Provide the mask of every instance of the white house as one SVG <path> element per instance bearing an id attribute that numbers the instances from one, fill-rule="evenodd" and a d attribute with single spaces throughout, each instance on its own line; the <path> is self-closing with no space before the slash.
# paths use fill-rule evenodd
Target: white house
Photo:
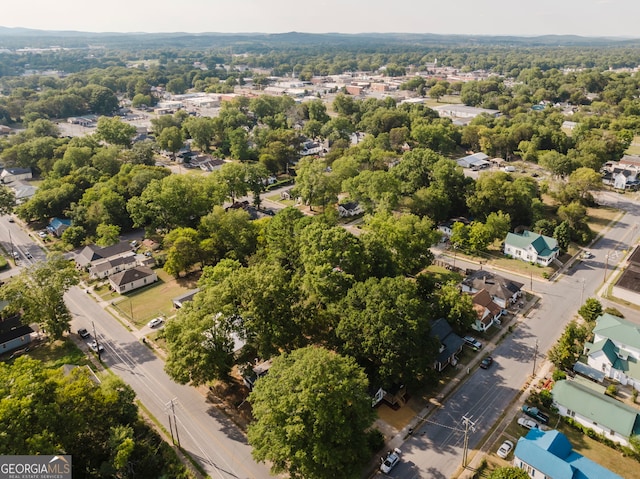
<path id="1" fill-rule="evenodd" d="M 4 183 L 8 183 L 23 180 L 32 179 L 32 172 L 31 168 L 4 168 L 0 174 L 0 182 Z"/>
<path id="2" fill-rule="evenodd" d="M 640 391 L 640 326 L 610 314 L 604 313 L 596 319 L 596 325 L 593 331 L 594 336 L 593 343 L 585 343 L 585 354 L 587 358 L 587 364 L 594 369 L 603 372 L 605 376 L 618 381 L 624 385 L 630 385 Z"/>
<path id="3" fill-rule="evenodd" d="M 634 408 L 606 395 L 604 387 L 578 376 L 574 379 L 557 381 L 552 391 L 554 406 L 558 409 L 558 413 L 563 416 L 568 417 L 617 443 L 628 446 L 630 437 L 640 434 L 640 419 L 638 415 L 639 411 Z"/>
<path id="4" fill-rule="evenodd" d="M 622 479 L 620 476 L 574 451 L 572 445 L 564 434 L 556 430 L 544 431 L 538 428 L 533 428 L 526 435 L 518 440 L 514 453 L 513 466 L 523 470 L 532 478 L 552 479 Z"/>
<path id="5" fill-rule="evenodd" d="M 89 269 L 90 278 L 95 279 L 103 279 L 122 271 L 136 267 L 138 264 L 135 251 L 129 250 L 121 255 L 96 261 Z"/>
<path id="6" fill-rule="evenodd" d="M 508 233 L 504 243 L 504 254 L 509 255 L 517 259 L 538 264 L 542 266 L 547 266 L 559 255 L 559 247 L 556 239 L 528 231 L 523 231 L 522 234 Z"/>
<path id="7" fill-rule="evenodd" d="M 473 308 L 477 315 L 476 321 L 472 324 L 472 328 L 478 331 L 483 332 L 487 331 L 494 324 L 500 325 L 500 318 L 505 310 L 494 302 L 488 290 L 482 289 L 473 295 L 472 300 Z"/>
<path id="8" fill-rule="evenodd" d="M 137 267 L 117 273 L 108 278 L 112 288 L 117 292 L 121 294 L 127 292 L 152 284 L 158 280 L 156 273 L 150 268 L 143 266 L 137 266 Z"/>
<path id="9" fill-rule="evenodd" d="M 439 224 L 437 228 L 443 235 L 443 240 L 447 239 L 451 237 L 453 231 L 453 227 L 455 223 L 461 223 L 465 225 L 469 225 L 470 224 L 469 220 L 463 217 L 456 217 L 458 218 L 453 218 L 449 220 Z"/>
<path id="10" fill-rule="evenodd" d="M 340 217 L 350 217 L 359 215 L 365 212 L 364 211 L 358 202 L 349 202 L 342 204 L 338 205 L 338 212 Z"/>

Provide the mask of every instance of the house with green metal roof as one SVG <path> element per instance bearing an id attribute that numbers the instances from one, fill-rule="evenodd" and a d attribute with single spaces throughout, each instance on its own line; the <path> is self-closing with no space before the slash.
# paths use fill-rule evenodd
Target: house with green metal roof
<path id="1" fill-rule="evenodd" d="M 504 254 L 521 260 L 538 264 L 542 266 L 547 266 L 559 255 L 559 247 L 556 239 L 525 230 L 520 234 L 508 233 L 504 243 Z"/>
<path id="2" fill-rule="evenodd" d="M 572 446 L 567 437 L 557 430 L 544 431 L 538 428 L 532 428 L 527 435 L 518 440 L 514 453 L 513 465 L 526 471 L 531 478 L 576 479 L 623 479 L 618 475 L 595 462 L 574 451 Z"/>
<path id="3" fill-rule="evenodd" d="M 634 408 L 604 394 L 604 387 L 595 385 L 589 386 L 578 380 L 563 380 L 556 382 L 552 391 L 554 405 L 556 406 L 560 415 L 571 418 L 584 426 L 589 428 L 615 442 L 628 446 L 630 437 L 640 434 L 640 420 L 639 416 L 640 410 Z"/>
<path id="4" fill-rule="evenodd" d="M 602 371 L 605 376 L 618 381 L 624 385 L 631 385 L 640 391 L 640 326 L 611 314 L 606 313 L 596 318 L 596 325 L 593 331 L 594 335 L 593 343 L 585 343 L 585 353 L 588 365 L 595 370 Z"/>

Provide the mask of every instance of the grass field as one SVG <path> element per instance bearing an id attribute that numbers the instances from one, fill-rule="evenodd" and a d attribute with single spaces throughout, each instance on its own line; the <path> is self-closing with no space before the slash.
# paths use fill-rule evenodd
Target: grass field
<path id="1" fill-rule="evenodd" d="M 89 365 L 90 363 L 85 353 L 76 346 L 70 339 L 64 340 L 48 341 L 32 344 L 31 349 L 28 353 L 29 357 L 44 362 L 46 367 L 57 368 L 66 364 L 81 365 Z"/>
<path id="2" fill-rule="evenodd" d="M 430 107 L 443 105 L 450 104 L 461 104 L 462 102 L 459 95 L 445 95 L 438 100 L 427 97 L 425 99 L 424 104 Z"/>
<path id="3" fill-rule="evenodd" d="M 625 152 L 626 154 L 631 155 L 640 155 L 640 136 L 635 136 L 631 143 L 629 147 Z"/>

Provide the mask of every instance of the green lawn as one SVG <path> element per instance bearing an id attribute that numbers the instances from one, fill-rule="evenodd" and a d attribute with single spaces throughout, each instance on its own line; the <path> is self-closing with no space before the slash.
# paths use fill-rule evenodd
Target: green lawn
<path id="1" fill-rule="evenodd" d="M 90 363 L 85 353 L 76 346 L 72 340 L 69 339 L 65 340 L 59 340 L 51 342 L 47 341 L 34 344 L 31 349 L 27 354 L 32 358 L 44 362 L 46 367 L 57 368 L 66 364 L 81 365 L 88 365 Z"/>
<path id="2" fill-rule="evenodd" d="M 632 458 L 623 456 L 620 452 L 592 439 L 562 422 L 556 426 L 554 422 L 553 426 L 567 436 L 575 451 L 625 478 L 637 477 L 637 472 L 640 465 Z M 497 457 L 495 453 L 505 439 L 509 439 L 516 444 L 519 437 L 526 435 L 526 430 L 517 424 L 515 417 L 506 430 L 504 434 L 500 436 L 491 449 L 491 455 L 487 456 L 488 466 L 488 470 L 492 470 L 498 467 L 502 467 L 508 465 L 507 461 Z M 513 455 L 511 454 L 506 460 L 512 461 Z"/>
<path id="3" fill-rule="evenodd" d="M 425 96 L 425 105 L 430 106 L 428 107 L 439 106 L 449 104 L 461 104 L 462 102 L 459 95 L 445 95 L 439 99 L 439 101 Z"/>
<path id="4" fill-rule="evenodd" d="M 629 147 L 625 152 L 626 154 L 631 155 L 640 155 L 640 136 L 635 136 L 631 143 Z"/>
<path id="5" fill-rule="evenodd" d="M 175 314 L 172 299 L 196 287 L 196 276 L 185 278 L 176 279 L 169 275 L 162 269 L 154 270 L 158 276 L 158 282 L 130 293 L 121 295 L 111 291 L 105 286 L 94 290 L 104 301 L 110 301 L 119 312 L 137 326 L 142 327 L 151 319 L 158 316 L 169 317 Z"/>

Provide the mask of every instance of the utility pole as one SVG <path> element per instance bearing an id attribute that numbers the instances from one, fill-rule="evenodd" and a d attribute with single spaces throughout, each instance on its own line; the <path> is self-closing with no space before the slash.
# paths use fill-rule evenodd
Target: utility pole
<path id="1" fill-rule="evenodd" d="M 15 263 L 16 261 L 16 259 L 14 253 L 14 248 L 12 240 L 11 232 L 9 228 L 8 231 L 9 235 L 11 250 L 11 255 L 14 261 Z"/>
<path id="2" fill-rule="evenodd" d="M 603 282 L 606 283 L 607 276 L 607 272 L 608 266 L 609 255 L 607 254 L 605 257 L 605 262 L 604 277 Z"/>
<path id="3" fill-rule="evenodd" d="M 530 291 L 533 292 L 533 284 L 532 275 L 532 271 L 530 271 Z"/>
<path id="4" fill-rule="evenodd" d="M 475 422 L 471 421 L 471 417 L 467 417 L 465 414 L 462 419 L 463 425 L 465 426 L 464 433 L 463 456 L 462 465 L 465 470 L 468 463 L 468 447 L 469 431 L 475 432 Z"/>
<path id="5" fill-rule="evenodd" d="M 97 337 L 94 321 L 92 321 L 92 325 L 94 337 L 94 339 L 96 346 L 96 350 L 98 357 L 99 361 L 101 361 L 101 356 L 100 345 L 98 341 L 98 335 Z"/>
<path id="6" fill-rule="evenodd" d="M 177 442 L 178 447 L 181 447 L 178 430 L 178 426 L 176 417 L 175 412 L 175 403 L 177 402 L 177 398 L 174 398 L 164 405 L 166 406 L 168 415 L 172 438 L 174 444 Z M 171 416 L 173 416 L 173 429 L 171 429 Z M 174 437 L 174 428 L 175 430 L 175 440 Z"/>
<path id="7" fill-rule="evenodd" d="M 584 292 L 585 288 L 585 279 L 583 278 L 581 278 L 582 282 L 581 295 L 581 299 L 580 304 L 583 305 Z"/>
<path id="8" fill-rule="evenodd" d="M 536 338 L 535 344 L 533 360 L 533 365 L 532 376 L 535 376 L 536 364 L 538 348 L 538 341 Z"/>

